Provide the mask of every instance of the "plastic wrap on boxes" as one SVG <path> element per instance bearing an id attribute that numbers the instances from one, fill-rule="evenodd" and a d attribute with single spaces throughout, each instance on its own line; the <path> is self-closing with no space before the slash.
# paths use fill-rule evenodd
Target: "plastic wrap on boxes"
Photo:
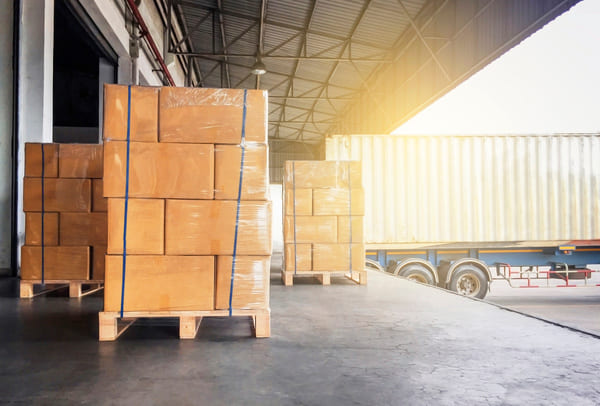
<path id="1" fill-rule="evenodd" d="M 166 240 L 165 247 L 166 255 L 232 255 L 236 228 L 237 201 L 223 200 L 167 200 L 166 204 L 165 235 Z M 239 217 L 237 221 L 237 255 L 271 255 L 271 201 L 239 201 Z"/>
<path id="2" fill-rule="evenodd" d="M 284 180 L 286 189 L 292 189 L 295 182 L 295 188 L 310 188 L 314 189 L 327 188 L 362 188 L 361 166 L 359 161 L 286 161 L 284 171 Z"/>
<path id="3" fill-rule="evenodd" d="M 305 215 L 309 216 L 312 215 L 312 189 L 306 189 L 298 188 L 294 189 L 286 188 L 284 192 L 284 215 L 294 215 L 300 216 Z"/>
<path id="4" fill-rule="evenodd" d="M 41 225 L 42 217 L 42 213 L 36 212 L 25 213 L 25 244 L 33 246 L 42 245 L 42 229 Z M 50 213 L 46 212 L 43 217 L 44 219 L 44 245 L 49 246 L 55 246 L 59 245 L 59 213 Z"/>
<path id="5" fill-rule="evenodd" d="M 44 178 L 54 178 L 58 177 L 58 166 L 59 144 L 25 143 L 25 177 L 42 177 L 42 144 L 44 149 Z"/>
<path id="6" fill-rule="evenodd" d="M 59 150 L 59 177 L 64 178 L 102 178 L 103 174 L 103 145 L 99 144 L 61 144 Z"/>
<path id="7" fill-rule="evenodd" d="M 215 270 L 214 256 L 180 256 L 132 255 L 127 257 L 125 279 L 125 290 L 123 298 L 124 311 L 191 311 L 214 310 Z M 122 297 L 122 256 L 106 255 L 104 311 L 119 311 Z"/>
<path id="8" fill-rule="evenodd" d="M 90 273 L 90 280 L 104 280 L 105 274 L 105 259 L 107 248 L 106 246 L 93 246 L 91 251 L 92 255 L 92 267 Z"/>
<path id="9" fill-rule="evenodd" d="M 232 301 L 231 305 L 232 309 L 264 309 L 269 307 L 270 262 L 271 256 L 236 256 Z M 233 256 L 217 256 L 217 275 L 215 301 L 215 309 L 229 309 L 229 304 L 232 262 Z"/>
<path id="10" fill-rule="evenodd" d="M 131 86 L 130 141 L 153 142 L 158 142 L 158 98 L 159 88 L 153 87 Z M 128 97 L 128 86 L 122 85 L 104 84 L 104 111 L 103 134 L 105 140 L 127 140 Z"/>
<path id="11" fill-rule="evenodd" d="M 342 243 L 359 243 L 364 242 L 364 234 L 363 230 L 364 218 L 363 216 L 354 216 L 350 217 L 346 216 L 338 216 L 338 238 L 337 242 Z M 352 235 L 350 235 L 350 218 L 352 222 L 351 227 Z"/>
<path id="12" fill-rule="evenodd" d="M 193 144 L 151 143 L 131 142 L 130 146 L 129 173 L 129 196 L 143 198 L 212 199 L 214 194 L 214 147 L 210 144 Z M 124 197 L 126 177 L 127 151 L 127 142 L 112 142 L 105 143 L 104 166 L 104 197 Z"/>
<path id="13" fill-rule="evenodd" d="M 337 242 L 337 220 L 336 216 L 295 216 L 285 216 L 284 221 L 284 243 L 311 243 L 315 242 L 332 243 Z M 294 225 L 295 227 L 295 236 L 294 233 Z"/>
<path id="14" fill-rule="evenodd" d="M 60 241 L 60 246 L 93 245 L 107 245 L 107 213 L 73 213 L 65 212 L 60 214 L 60 225 L 59 229 Z"/>
<path id="15" fill-rule="evenodd" d="M 351 214 L 353 216 L 364 216 L 364 193 L 363 189 L 352 189 L 349 193 L 349 189 L 337 189 L 317 189 L 313 190 L 313 214 L 318 216 L 325 215 L 331 215 L 346 216 Z"/>
<path id="16" fill-rule="evenodd" d="M 364 244 L 322 244 L 313 244 L 312 258 L 314 271 L 338 271 L 353 270 L 360 271 L 364 270 L 365 262 L 365 248 Z"/>
<path id="17" fill-rule="evenodd" d="M 127 229 L 127 254 L 149 254 L 162 255 L 164 252 L 164 221 L 165 201 L 161 199 L 128 199 L 128 206 Z M 125 199 L 113 198 L 108 200 L 108 245 L 107 252 L 110 254 L 121 254 L 123 250 L 124 208 Z"/>
<path id="18" fill-rule="evenodd" d="M 292 244 L 285 244 L 284 251 L 284 271 L 312 271 L 312 244 Z M 297 256 L 295 256 L 295 250 L 297 250 Z"/>
<path id="19" fill-rule="evenodd" d="M 269 197 L 268 189 L 269 185 L 267 160 L 268 162 L 268 148 L 266 144 L 248 143 L 245 145 L 242 188 L 241 195 L 241 200 L 267 200 Z M 218 200 L 236 200 L 238 195 L 242 147 L 238 145 L 215 145 L 215 190 L 214 197 Z"/>
<path id="20" fill-rule="evenodd" d="M 89 280 L 90 255 L 90 247 L 86 246 L 75 246 L 73 247 L 44 247 L 44 276 L 45 280 Z M 42 246 L 21 246 L 21 278 L 24 280 L 40 280 L 42 277 Z"/>
<path id="21" fill-rule="evenodd" d="M 89 212 L 91 209 L 91 179 L 86 179 L 44 178 L 44 210 L 50 212 Z M 42 178 L 25 178 L 23 188 L 23 210 L 26 212 L 38 212 L 42 211 Z"/>
<path id="22" fill-rule="evenodd" d="M 244 90 L 231 89 L 187 88 L 177 87 L 163 87 L 160 92 L 160 142 L 204 143 L 221 144 L 240 144 L 242 131 Z M 245 138 L 247 142 L 254 142 L 267 143 L 267 91 L 255 90 L 248 90 L 246 104 Z"/>

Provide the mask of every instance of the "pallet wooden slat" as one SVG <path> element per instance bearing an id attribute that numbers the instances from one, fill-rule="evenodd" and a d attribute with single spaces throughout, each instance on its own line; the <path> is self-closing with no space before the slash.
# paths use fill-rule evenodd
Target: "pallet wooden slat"
<path id="1" fill-rule="evenodd" d="M 164 311 L 142 312 L 124 312 L 122 319 L 120 312 L 99 312 L 99 341 L 114 341 L 139 318 L 179 318 L 179 323 L 180 327 L 179 331 L 180 339 L 195 339 L 203 317 L 225 317 L 229 316 L 229 310 L 211 310 L 207 311 Z M 260 310 L 232 310 L 232 317 L 251 317 L 254 325 L 254 336 L 258 338 L 270 337 L 270 309 L 264 309 Z M 119 321 L 126 322 L 119 325 Z"/>
<path id="2" fill-rule="evenodd" d="M 44 287 L 41 291 L 37 292 L 34 291 L 34 286 L 42 286 L 42 280 L 20 280 L 20 298 L 31 298 L 49 293 L 68 286 L 70 298 L 78 298 L 89 295 L 103 289 L 104 285 L 104 281 L 100 280 L 48 280 L 44 281 Z M 89 286 L 89 288 L 84 290 L 83 286 Z"/>
<path id="3" fill-rule="evenodd" d="M 298 272 L 282 270 L 281 276 L 284 286 L 292 286 L 294 277 L 316 277 L 322 285 L 329 285 L 331 284 L 330 280 L 331 276 L 343 276 L 360 285 L 367 285 L 367 270 L 357 271 L 351 271 L 350 273 L 347 271 L 296 271 Z"/>

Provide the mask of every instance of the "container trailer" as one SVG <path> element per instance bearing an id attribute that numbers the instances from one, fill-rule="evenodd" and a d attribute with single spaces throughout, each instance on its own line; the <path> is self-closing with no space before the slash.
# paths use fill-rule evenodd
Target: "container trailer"
<path id="1" fill-rule="evenodd" d="M 326 138 L 326 160 L 361 160 L 365 195 L 365 233 L 367 265 L 424 283 L 437 285 L 468 296 L 484 298 L 494 280 L 506 280 L 511 286 L 526 288 L 597 286 L 591 265 L 600 264 L 600 159 L 600 136 L 595 134 L 558 134 L 554 135 L 475 135 L 453 136 L 337 135 Z"/>

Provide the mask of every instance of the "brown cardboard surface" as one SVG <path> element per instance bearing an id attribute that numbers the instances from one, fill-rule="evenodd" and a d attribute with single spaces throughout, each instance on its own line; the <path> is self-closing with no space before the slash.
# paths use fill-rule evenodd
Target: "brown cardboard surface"
<path id="1" fill-rule="evenodd" d="M 248 144 L 245 148 L 241 198 L 244 200 L 267 200 L 269 197 L 268 187 L 269 187 L 267 160 L 268 150 L 267 145 L 259 144 Z M 215 199 L 222 200 L 236 200 L 238 196 L 240 168 L 242 151 L 241 147 L 237 145 L 215 145 Z"/>
<path id="2" fill-rule="evenodd" d="M 107 212 L 107 199 L 103 197 L 103 179 L 92 179 L 92 212 Z"/>
<path id="3" fill-rule="evenodd" d="M 127 254 L 151 254 L 162 255 L 164 252 L 164 200 L 160 199 L 129 199 L 128 203 L 127 234 Z M 108 200 L 108 246 L 107 250 L 108 254 L 121 254 L 123 249 L 124 213 L 124 199 L 112 198 Z"/>
<path id="4" fill-rule="evenodd" d="M 295 219 L 296 232 L 294 241 L 294 216 L 285 216 L 284 221 L 284 243 L 312 243 L 316 242 L 329 243 L 333 243 L 337 242 L 337 218 L 334 216 L 296 216 Z"/>
<path id="5" fill-rule="evenodd" d="M 103 144 L 61 144 L 59 151 L 59 177 L 64 178 L 102 178 L 103 174 Z"/>
<path id="6" fill-rule="evenodd" d="M 151 87 L 131 86 L 131 100 L 130 141 L 153 142 L 158 142 L 158 96 L 159 88 Z M 120 85 L 104 84 L 104 107 L 103 136 L 105 140 L 127 140 L 128 89 L 127 85 Z"/>
<path id="7" fill-rule="evenodd" d="M 363 231 L 364 217 L 360 216 L 352 216 L 352 238 L 350 238 L 350 217 L 346 216 L 338 216 L 338 241 L 336 242 L 343 243 L 359 243 L 364 242 L 364 235 Z"/>
<path id="8" fill-rule="evenodd" d="M 284 265 L 284 270 L 289 271 L 308 271 L 312 270 L 312 244 L 292 244 L 285 244 L 284 251 L 284 256 L 285 260 Z M 296 259 L 294 256 L 295 246 L 298 253 Z"/>
<path id="9" fill-rule="evenodd" d="M 48 212 L 89 212 L 91 209 L 91 179 L 73 179 L 49 178 L 44 180 L 44 210 Z M 40 212 L 42 208 L 41 199 L 42 199 L 41 182 L 41 178 L 25 178 L 23 188 L 23 210 L 26 212 Z"/>
<path id="10" fill-rule="evenodd" d="M 350 209 L 349 205 L 350 197 L 349 189 L 317 189 L 313 191 L 313 215 L 333 215 L 346 216 L 350 214 Z M 360 216 L 364 215 L 364 193 L 363 189 L 352 189 L 351 194 L 351 215 L 356 216 Z"/>
<path id="11" fill-rule="evenodd" d="M 65 212 L 60 214 L 60 246 L 103 245 L 107 245 L 107 231 L 108 227 L 107 220 L 107 213 L 77 213 Z"/>
<path id="12" fill-rule="evenodd" d="M 295 194 L 295 215 L 297 216 L 312 215 L 312 189 L 308 189 L 296 188 L 294 193 L 293 187 L 285 190 L 284 201 L 285 207 L 285 215 L 294 215 L 294 194 Z"/>
<path id="13" fill-rule="evenodd" d="M 214 145 L 205 144 L 145 143 L 133 142 L 130 145 L 129 197 L 156 198 L 212 199 L 214 195 Z M 113 142 L 105 143 L 104 182 L 104 197 L 124 197 L 125 191 L 127 152 L 127 142 Z"/>
<path id="14" fill-rule="evenodd" d="M 25 177 L 42 177 L 42 143 L 25 143 Z M 44 178 L 54 178 L 58 177 L 58 164 L 59 144 L 44 144 Z"/>
<path id="15" fill-rule="evenodd" d="M 295 177 L 296 188 L 348 188 L 349 183 L 354 188 L 362 188 L 361 164 L 360 161 L 286 161 L 285 166 L 284 181 L 287 188 L 291 188 Z"/>
<path id="16" fill-rule="evenodd" d="M 236 256 L 232 301 L 232 309 L 264 309 L 269 307 L 270 265 L 271 256 Z M 217 256 L 217 262 L 215 304 L 215 309 L 228 309 L 230 292 L 232 264 L 233 256 Z"/>
<path id="17" fill-rule="evenodd" d="M 344 271 L 349 270 L 350 264 L 350 251 L 349 244 L 313 244 L 313 254 L 312 258 L 314 271 Z M 364 244 L 351 244 L 352 256 L 352 270 L 364 270 L 365 262 L 365 248 Z"/>
<path id="18" fill-rule="evenodd" d="M 139 256 L 133 255 L 127 257 L 125 278 L 124 311 L 140 311 L 213 310 L 214 306 L 215 274 L 215 262 L 213 256 Z M 106 255 L 106 268 L 104 306 L 104 311 L 119 311 L 121 300 L 122 272 L 122 256 Z"/>
<path id="19" fill-rule="evenodd" d="M 233 251 L 236 222 L 237 202 L 226 200 L 167 200 L 166 207 L 165 251 L 167 255 L 232 255 Z M 237 249 L 237 255 L 271 255 L 271 201 L 240 201 Z"/>
<path id="20" fill-rule="evenodd" d="M 90 247 L 85 246 L 75 246 L 73 247 L 44 247 L 44 278 L 48 280 L 89 280 L 90 255 Z M 26 280 L 37 280 L 41 279 L 41 263 L 42 246 L 22 246 L 21 251 L 21 279 Z"/>
<path id="21" fill-rule="evenodd" d="M 90 274 L 90 279 L 95 280 L 104 280 L 105 276 L 105 266 L 106 246 L 92 246 L 92 268 Z"/>
<path id="22" fill-rule="evenodd" d="M 25 213 L 25 244 L 27 245 L 34 246 L 41 245 L 42 232 L 41 228 L 42 214 L 35 212 Z M 51 246 L 55 246 L 59 245 L 59 214 L 57 213 L 46 212 L 44 215 L 44 245 Z"/>
<path id="23" fill-rule="evenodd" d="M 163 87 L 160 93 L 160 142 L 206 143 L 217 144 L 241 144 L 244 91 L 239 89 L 226 89 Z M 245 138 L 247 142 L 254 142 L 267 143 L 267 119 L 266 112 L 267 96 L 265 91 L 259 90 L 248 90 L 247 97 L 247 106 L 245 130 Z"/>

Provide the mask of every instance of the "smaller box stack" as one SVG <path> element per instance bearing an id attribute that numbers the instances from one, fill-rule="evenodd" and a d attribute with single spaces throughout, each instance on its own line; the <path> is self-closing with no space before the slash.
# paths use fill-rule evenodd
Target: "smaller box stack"
<path id="1" fill-rule="evenodd" d="M 230 315 L 253 316 L 256 337 L 270 335 L 269 280 L 271 249 L 271 204 L 269 200 L 266 128 L 266 92 L 253 90 L 190 88 L 161 88 L 107 85 L 105 89 L 104 131 L 105 145 L 104 177 L 105 181 L 104 196 L 108 198 L 108 247 L 104 312 L 100 313 L 100 340 L 114 340 L 119 335 L 116 319 L 142 317 L 180 317 L 180 338 L 194 338 L 201 317 Z"/>
<path id="2" fill-rule="evenodd" d="M 23 187 L 23 209 L 25 213 L 25 244 L 21 249 L 21 297 L 32 297 L 34 286 L 40 284 L 69 284 L 71 298 L 83 295 L 82 286 L 92 286 L 94 291 L 104 282 L 104 264 L 107 242 L 107 206 L 103 194 L 103 146 L 99 144 L 54 144 L 26 143 L 25 148 L 25 175 Z"/>
<path id="3" fill-rule="evenodd" d="M 356 161 L 286 161 L 284 172 L 283 203 L 284 259 L 282 277 L 285 286 L 293 285 L 293 277 L 299 275 L 310 275 L 318 277 L 322 284 L 329 284 L 331 274 L 341 274 L 361 284 L 366 284 L 366 273 L 364 269 L 365 251 L 363 235 L 364 201 L 360 162 Z"/>

